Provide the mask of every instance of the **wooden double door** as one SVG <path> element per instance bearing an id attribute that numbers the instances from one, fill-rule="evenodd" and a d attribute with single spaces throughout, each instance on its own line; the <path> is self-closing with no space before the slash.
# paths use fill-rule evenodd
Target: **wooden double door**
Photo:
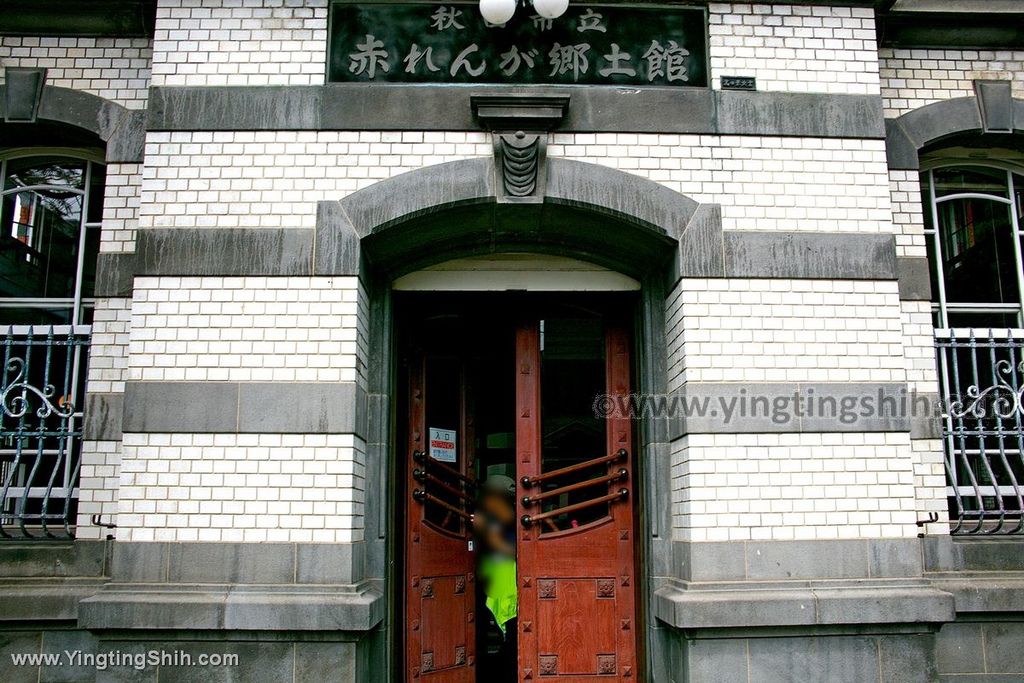
<path id="1" fill-rule="evenodd" d="M 487 669 L 495 643 L 487 637 L 489 613 L 483 606 L 476 580 L 477 558 L 471 523 L 478 482 L 497 473 L 513 477 L 516 483 L 517 620 L 518 658 L 516 681 L 554 681 L 637 680 L 635 593 L 633 438 L 631 420 L 617 408 L 630 391 L 630 339 L 625 326 L 609 316 L 586 311 L 559 309 L 549 316 L 521 316 L 512 323 L 477 323 L 460 316 L 444 316 L 414 333 L 407 355 L 407 444 L 405 472 L 404 680 L 444 683 L 498 682 Z"/>

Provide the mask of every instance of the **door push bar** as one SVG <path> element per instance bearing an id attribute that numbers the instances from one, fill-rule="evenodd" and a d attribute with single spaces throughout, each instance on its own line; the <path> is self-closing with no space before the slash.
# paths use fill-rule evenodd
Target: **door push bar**
<path id="1" fill-rule="evenodd" d="M 421 503 L 429 502 L 438 506 L 450 513 L 458 516 L 467 521 L 471 520 L 472 516 L 463 510 L 431 494 L 424 490 L 416 489 L 412 494 L 414 499 Z"/>
<path id="2" fill-rule="evenodd" d="M 467 505 L 473 505 L 473 499 L 469 496 L 461 489 L 451 485 L 435 475 L 423 469 L 415 468 L 412 473 L 415 480 L 423 484 L 425 489 L 428 483 L 439 488 Z"/>
<path id="3" fill-rule="evenodd" d="M 469 487 L 475 488 L 475 482 L 457 470 L 445 464 L 428 457 L 423 451 L 415 450 L 412 454 L 413 459 L 424 466 L 424 468 L 429 468 L 437 471 L 454 478 Z"/>
<path id="4" fill-rule="evenodd" d="M 535 515 L 525 515 L 521 517 L 521 522 L 524 527 L 528 527 L 537 522 L 545 520 L 558 515 L 574 512 L 596 505 L 626 499 L 629 494 L 628 488 L 621 488 L 617 492 L 582 502 L 555 509 Z"/>
<path id="5" fill-rule="evenodd" d="M 604 463 L 609 463 L 624 459 L 629 455 L 626 449 L 622 448 L 614 453 L 589 460 L 562 468 L 539 474 L 533 477 L 524 477 L 520 480 L 524 488 L 529 488 L 545 481 L 576 472 Z"/>
<path id="6" fill-rule="evenodd" d="M 594 478 L 563 486 L 530 496 L 526 496 L 522 498 L 523 505 L 527 507 L 542 500 L 604 483 L 610 483 L 618 481 L 625 481 L 628 477 L 628 470 L 625 468 L 620 468 L 615 472 L 607 475 Z"/>

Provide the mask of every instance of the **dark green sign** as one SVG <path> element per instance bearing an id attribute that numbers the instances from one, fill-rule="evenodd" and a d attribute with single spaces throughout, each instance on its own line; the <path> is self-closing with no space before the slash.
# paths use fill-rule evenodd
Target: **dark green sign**
<path id="1" fill-rule="evenodd" d="M 329 80 L 347 82 L 609 85 L 707 86 L 706 17 L 702 8 L 590 5 L 572 5 L 558 20 L 540 18 L 527 2 L 505 26 L 487 25 L 475 3 L 428 4 L 424 3 L 352 4 L 339 2 L 332 5 Z"/>

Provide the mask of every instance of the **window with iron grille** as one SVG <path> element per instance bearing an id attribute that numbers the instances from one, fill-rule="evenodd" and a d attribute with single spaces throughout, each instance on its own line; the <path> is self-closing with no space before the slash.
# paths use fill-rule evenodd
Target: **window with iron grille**
<path id="1" fill-rule="evenodd" d="M 0 384 L 0 537 L 66 537 L 74 535 L 82 441 L 82 411 L 94 299 L 96 258 L 98 254 L 105 173 L 101 155 L 85 150 L 32 149 L 6 152 L 0 159 L 0 338 L 3 356 Z"/>
<path id="2" fill-rule="evenodd" d="M 1024 337 L 1024 265 L 1021 218 L 1024 207 L 1024 166 L 1004 158 L 998 161 L 925 160 L 922 176 L 925 234 L 931 268 L 934 322 L 940 390 L 944 399 L 942 431 L 952 532 L 956 534 L 1016 534 L 1024 532 Z"/>

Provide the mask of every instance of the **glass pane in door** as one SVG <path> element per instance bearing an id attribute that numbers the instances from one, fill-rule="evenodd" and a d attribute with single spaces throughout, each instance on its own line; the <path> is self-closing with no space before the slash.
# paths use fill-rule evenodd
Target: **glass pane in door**
<path id="1" fill-rule="evenodd" d="M 571 314 L 564 317 L 548 317 L 540 322 L 541 386 L 542 473 L 577 465 L 605 455 L 607 439 L 604 418 L 597 415 L 594 408 L 595 398 L 606 392 L 605 341 L 603 319 L 597 315 Z M 608 512 L 607 502 L 558 515 L 546 520 L 542 533 L 578 527 L 606 516 Z M 544 512 L 576 505 L 606 494 L 609 488 L 606 481 L 574 489 L 543 499 L 541 508 Z M 564 489 L 604 475 L 608 472 L 608 463 L 601 463 L 546 482 L 541 486 L 544 493 Z"/>

